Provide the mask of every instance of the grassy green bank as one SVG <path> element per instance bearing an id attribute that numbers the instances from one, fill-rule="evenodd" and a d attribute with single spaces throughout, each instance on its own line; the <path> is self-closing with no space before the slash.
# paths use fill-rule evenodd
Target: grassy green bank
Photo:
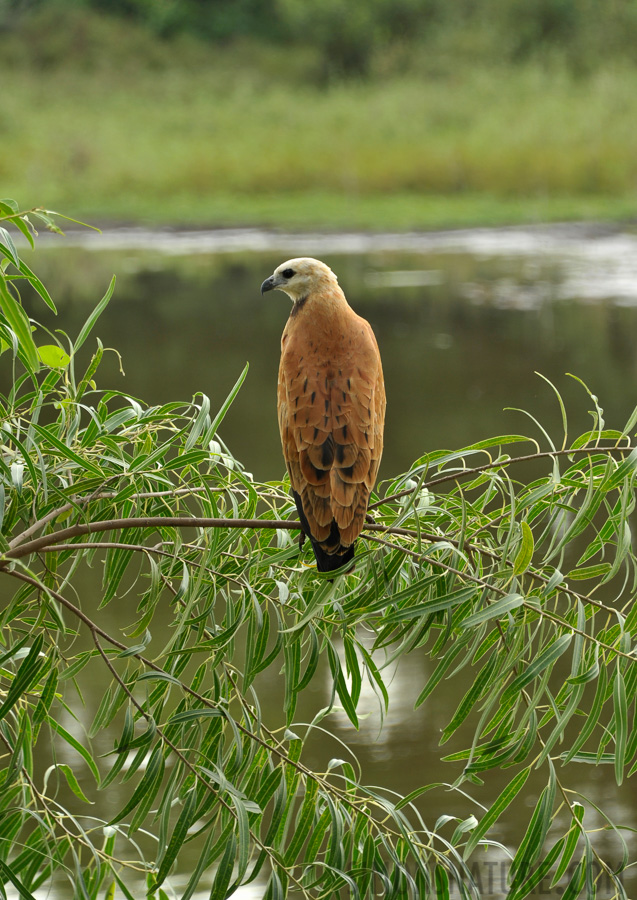
<path id="1" fill-rule="evenodd" d="M 633 219 L 637 214 L 637 67 L 611 63 L 579 77 L 555 59 L 512 65 L 463 64 L 434 74 L 412 59 L 409 70 L 320 85 L 305 78 L 297 54 L 245 44 L 220 50 L 189 39 L 167 44 L 114 23 L 87 56 L 84 37 L 56 58 L 26 58 L 0 41 L 0 69 L 1 193 L 94 221 L 221 225 L 264 224 L 283 227 L 432 228 L 445 226 L 585 219 Z"/>

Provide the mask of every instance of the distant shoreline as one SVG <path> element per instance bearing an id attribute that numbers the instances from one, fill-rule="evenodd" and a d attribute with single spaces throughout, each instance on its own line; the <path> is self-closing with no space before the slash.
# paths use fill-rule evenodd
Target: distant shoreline
<path id="1" fill-rule="evenodd" d="M 637 229 L 634 224 L 604 221 L 582 221 L 539 224 L 463 227 L 439 229 L 376 231 L 351 229 L 334 231 L 325 229 L 295 230 L 253 227 L 226 228 L 147 226 L 120 224 L 104 224 L 99 231 L 74 227 L 66 230 L 63 237 L 47 232 L 40 232 L 40 238 L 47 246 L 76 247 L 99 251 L 132 249 L 139 250 L 156 250 L 169 255 L 184 255 L 201 253 L 298 251 L 307 252 L 308 246 L 321 248 L 323 252 L 352 254 L 374 252 L 475 252 L 532 255 L 542 250 L 557 254 L 569 251 L 589 242 L 627 240 L 637 246 Z"/>

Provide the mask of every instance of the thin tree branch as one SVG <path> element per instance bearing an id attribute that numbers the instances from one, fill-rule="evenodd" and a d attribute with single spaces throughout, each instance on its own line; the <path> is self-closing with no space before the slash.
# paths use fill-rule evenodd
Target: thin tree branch
<path id="1" fill-rule="evenodd" d="M 444 483 L 484 472 L 496 468 L 502 468 L 516 463 L 576 454 L 585 454 L 592 455 L 597 454 L 628 453 L 636 448 L 629 445 L 625 447 L 609 447 L 583 448 L 547 451 L 508 458 L 503 460 L 496 461 L 472 468 L 446 473 L 423 483 L 419 486 L 421 490 Z M 384 504 L 411 494 L 418 488 L 414 487 L 405 489 L 375 502 L 368 507 L 370 511 Z"/>
<path id="2" fill-rule="evenodd" d="M 395 550 L 399 550 L 417 560 L 428 563 L 432 566 L 437 566 L 463 579 L 474 583 L 503 597 L 508 595 L 507 591 L 480 578 L 472 575 L 433 558 L 425 554 L 421 554 L 373 535 L 362 535 L 367 540 L 382 544 Z M 520 606 L 559 624 L 573 634 L 581 635 L 586 641 L 593 643 L 615 655 L 635 662 L 635 656 L 624 652 L 603 642 L 581 630 L 573 626 L 557 614 L 523 600 Z"/>
<path id="3" fill-rule="evenodd" d="M 83 523 L 78 523 L 65 529 L 42 536 L 19 546 L 15 546 L 4 554 L 4 560 L 19 559 L 65 541 L 73 537 L 113 530 L 124 530 L 134 528 L 160 528 L 164 527 L 181 528 L 234 528 L 243 529 L 300 530 L 301 522 L 285 520 L 188 517 L 150 516 L 148 517 L 132 517 Z M 365 525 L 366 530 L 410 536 L 414 533 L 410 530 L 398 527 L 370 523 Z"/>
<path id="4" fill-rule="evenodd" d="M 9 547 L 12 548 L 20 544 L 38 530 L 61 515 L 71 510 L 76 506 L 83 505 L 103 499 L 112 499 L 117 496 L 117 492 L 98 492 L 85 497 L 74 497 L 73 501 L 55 509 L 39 519 L 9 542 Z M 194 486 L 187 488 L 179 488 L 162 491 L 154 491 L 136 493 L 127 498 L 128 500 L 143 499 L 149 499 L 165 497 L 186 496 L 204 491 L 207 488 Z M 229 490 L 228 485 L 221 488 L 209 487 L 213 492 L 224 492 Z"/>

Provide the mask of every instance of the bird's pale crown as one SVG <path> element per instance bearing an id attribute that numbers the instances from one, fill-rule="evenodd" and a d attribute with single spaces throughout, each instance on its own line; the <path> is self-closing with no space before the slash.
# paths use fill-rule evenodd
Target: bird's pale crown
<path id="1" fill-rule="evenodd" d="M 278 266 L 271 277 L 266 279 L 261 286 L 261 293 L 274 289 L 283 290 L 294 302 L 312 293 L 329 286 L 334 286 L 338 283 L 336 276 L 329 267 L 322 262 L 312 258 L 303 257 L 291 259 Z"/>

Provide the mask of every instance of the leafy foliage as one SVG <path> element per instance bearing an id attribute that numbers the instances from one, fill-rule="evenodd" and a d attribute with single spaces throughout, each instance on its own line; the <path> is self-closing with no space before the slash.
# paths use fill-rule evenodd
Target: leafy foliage
<path id="1" fill-rule="evenodd" d="M 620 898 L 628 851 L 614 870 L 604 856 L 598 821 L 626 848 L 619 826 L 569 784 L 582 763 L 605 765 L 617 784 L 636 771 L 635 562 L 630 539 L 637 451 L 630 443 L 637 411 L 622 430 L 607 429 L 596 397 L 591 430 L 569 442 L 565 409 L 563 443 L 544 450 L 524 435 L 498 436 L 455 452 L 427 453 L 406 473 L 381 486 L 352 573 L 329 580 L 304 563 L 293 537 L 298 528 L 286 483 L 256 484 L 224 444 L 217 431 L 246 373 L 216 413 L 203 393 L 188 403 L 151 407 L 122 393 L 98 390 L 94 380 L 105 349 L 98 340 L 86 369 L 79 369 L 79 355 L 112 295 L 113 283 L 74 341 L 64 334 L 48 334 L 28 317 L 18 292 L 27 281 L 50 307 L 54 301 L 17 253 L 9 225 L 32 241 L 34 220 L 54 228 L 54 213 L 21 210 L 11 201 L 1 203 L 0 331 L 5 358 L 13 357 L 12 388 L 1 399 L 2 579 L 5 591 L 0 619 L 0 883 L 25 897 L 67 875 L 78 898 L 138 896 L 139 877 L 146 875 L 148 896 L 162 898 L 186 845 L 196 844 L 198 860 L 179 896 L 186 900 L 205 882 L 217 899 L 258 878 L 268 899 L 295 893 L 308 897 L 448 897 L 453 884 L 464 898 L 481 896 L 470 863 L 479 847 L 494 847 L 511 858 L 509 897 L 525 898 L 547 877 L 570 897 L 593 897 L 602 874 Z M 462 733 L 466 749 L 445 757 L 464 765 L 451 789 L 467 794 L 498 768 L 514 768 L 506 786 L 484 814 L 430 821 L 418 802 L 438 785 L 417 785 L 405 798 L 363 783 L 352 762 L 334 758 L 323 773 L 303 761 L 308 739 L 338 704 L 355 727 L 364 678 L 388 711 L 387 666 L 417 650 L 436 664 L 416 703 L 471 667 L 475 675 L 442 734 L 441 744 Z M 489 836 L 507 808 L 519 805 L 529 773 L 540 766 L 547 780 L 515 853 Z M 330 672 L 331 700 L 308 727 L 296 723 L 295 705 L 321 668 Z M 260 701 L 260 674 L 273 667 L 283 673 L 285 727 L 266 721 Z M 102 686 L 90 729 L 83 726 L 83 677 Z M 101 591 L 80 593 L 82 564 L 104 565 Z M 92 804 L 112 784 L 125 799 L 105 817 Z M 115 634 L 104 627 L 104 608 L 123 599 L 122 625 Z M 170 629 L 159 629 L 158 610 L 170 607 Z"/>
<path id="2" fill-rule="evenodd" d="M 637 29 L 637 11 L 633 0 L 616 0 L 611 4 L 600 4 L 590 0 L 484 0 L 479 5 L 471 0 L 457 0 L 452 4 L 431 0 L 329 0 L 319 5 L 311 0 L 161 0 L 33 0 L 5 0 L 0 8 L 0 31 L 23 32 L 32 40 L 44 32 L 49 46 L 37 49 L 36 56 L 44 65 L 69 51 L 90 57 L 96 48 L 86 41 L 87 29 L 96 13 L 103 18 L 137 23 L 149 34 L 167 40 L 189 34 L 217 46 L 248 39 L 254 42 L 316 51 L 324 76 L 365 75 L 377 68 L 372 64 L 382 59 L 381 72 L 397 57 L 411 63 L 416 54 L 435 58 L 435 65 L 452 69 L 477 60 L 515 63 L 534 57 L 557 58 L 579 74 L 618 56 L 632 63 Z M 51 33 L 62 20 L 64 25 L 51 43 Z"/>

